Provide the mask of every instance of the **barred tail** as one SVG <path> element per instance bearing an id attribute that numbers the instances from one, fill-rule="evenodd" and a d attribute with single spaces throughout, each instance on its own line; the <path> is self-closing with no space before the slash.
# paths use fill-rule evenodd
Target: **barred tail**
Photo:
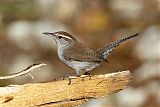
<path id="1" fill-rule="evenodd" d="M 128 36 L 127 36 L 124 38 L 111 43 L 111 44 L 108 45 L 103 48 L 103 52 L 102 55 L 105 60 L 109 54 L 110 55 L 111 52 L 118 46 L 123 42 L 130 39 L 135 37 L 139 35 L 139 33 L 136 33 L 136 34 Z"/>

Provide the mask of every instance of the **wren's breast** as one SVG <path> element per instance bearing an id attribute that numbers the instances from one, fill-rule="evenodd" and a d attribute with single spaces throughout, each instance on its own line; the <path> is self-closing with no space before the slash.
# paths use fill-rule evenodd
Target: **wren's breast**
<path id="1" fill-rule="evenodd" d="M 63 62 L 66 61 L 63 55 L 63 51 L 65 50 L 62 49 L 58 49 L 58 55 L 59 59 Z"/>
<path id="2" fill-rule="evenodd" d="M 61 61 L 65 64 L 71 67 L 70 64 L 70 62 L 65 59 L 64 56 L 64 51 L 61 47 L 61 49 L 58 49 L 58 56 Z"/>

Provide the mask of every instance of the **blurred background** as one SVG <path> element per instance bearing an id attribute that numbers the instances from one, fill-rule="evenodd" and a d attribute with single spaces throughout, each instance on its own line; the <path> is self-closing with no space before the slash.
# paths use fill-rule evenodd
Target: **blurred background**
<path id="1" fill-rule="evenodd" d="M 49 65 L 31 73 L 34 77 L 34 79 L 27 75 L 13 79 L 0 81 L 0 86 L 4 86 L 12 84 L 22 84 L 32 82 L 39 82 L 50 81 L 57 78 L 61 78 L 69 72 L 71 73 L 74 71 L 62 63 L 61 63 L 57 56 L 57 50 L 56 45 L 53 39 L 41 34 L 46 31 L 51 32 L 62 30 L 66 31 L 76 36 L 81 41 L 91 48 L 101 47 L 125 36 L 139 32 L 140 36 L 124 43 L 115 50 L 108 58 L 109 63 L 105 63 L 91 72 L 91 74 L 102 74 L 126 70 L 130 70 L 133 75 L 133 81 L 128 88 L 108 97 L 94 100 L 92 100 L 80 107 L 160 107 L 160 0 L 83 0 L 0 0 L 0 75 L 5 75 L 17 72 L 22 70 L 33 63 L 43 62 Z"/>

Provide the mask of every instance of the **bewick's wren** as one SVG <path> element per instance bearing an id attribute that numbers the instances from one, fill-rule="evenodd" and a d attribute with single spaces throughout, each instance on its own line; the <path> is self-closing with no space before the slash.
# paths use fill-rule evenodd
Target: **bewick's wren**
<path id="1" fill-rule="evenodd" d="M 98 66 L 102 63 L 108 60 L 107 59 L 107 58 L 113 50 L 114 49 L 123 42 L 134 37 L 138 36 L 139 33 L 125 37 L 124 38 L 111 43 L 111 44 L 105 46 L 101 48 L 95 49 L 93 49 L 86 47 L 87 46 L 81 43 L 74 37 L 68 33 L 63 31 L 60 31 L 52 33 L 47 32 L 41 33 L 53 37 L 56 42 L 58 46 L 58 56 L 62 62 L 69 66 L 70 67 L 76 70 L 76 74 L 79 76 L 82 75 L 82 72 L 80 71 L 84 71 L 85 74 L 87 74 L 94 68 Z"/>

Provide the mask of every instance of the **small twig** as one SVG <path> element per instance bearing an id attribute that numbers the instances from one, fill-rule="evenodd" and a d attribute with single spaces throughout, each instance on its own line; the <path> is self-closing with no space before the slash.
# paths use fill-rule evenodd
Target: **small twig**
<path id="1" fill-rule="evenodd" d="M 28 74 L 32 71 L 45 65 L 47 65 L 43 63 L 39 63 L 37 64 L 33 64 L 29 66 L 25 69 L 19 72 L 5 76 L 0 76 L 0 80 L 9 79 L 21 76 L 27 74 Z M 32 77 L 34 76 L 29 75 Z"/>

